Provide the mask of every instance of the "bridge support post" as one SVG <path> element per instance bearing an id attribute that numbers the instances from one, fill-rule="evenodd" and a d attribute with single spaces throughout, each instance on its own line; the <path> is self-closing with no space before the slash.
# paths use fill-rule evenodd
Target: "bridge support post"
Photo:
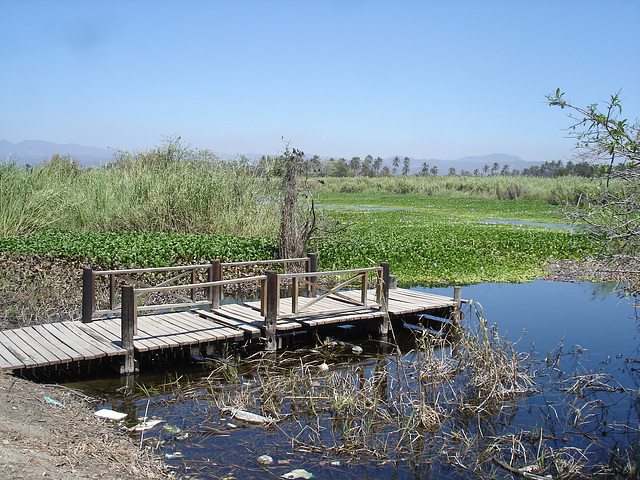
<path id="1" fill-rule="evenodd" d="M 137 332 L 137 308 L 134 287 L 130 285 L 126 285 L 122 287 L 122 307 L 121 330 L 121 346 L 126 351 L 124 364 L 121 368 L 121 374 L 131 374 L 137 372 L 137 367 L 135 357 L 134 336 Z"/>
<path id="2" fill-rule="evenodd" d="M 92 268 L 87 267 L 83 269 L 82 305 L 82 323 L 88 323 L 92 321 L 92 315 L 95 310 L 95 280 Z"/>
<path id="3" fill-rule="evenodd" d="M 266 334 L 266 351 L 273 352 L 277 350 L 277 321 L 279 302 L 279 284 L 277 271 L 269 270 L 265 272 L 267 277 L 266 284 L 266 291 L 261 292 L 263 296 L 266 295 L 265 336 Z"/>
<path id="4" fill-rule="evenodd" d="M 308 253 L 308 261 L 306 265 L 308 273 L 317 271 L 317 253 Z M 317 295 L 317 288 L 311 284 L 309 287 L 309 297 L 314 299 Z M 317 283 L 317 276 L 310 276 L 307 280 L 313 284 Z"/>
<path id="5" fill-rule="evenodd" d="M 461 286 L 454 286 L 454 294 L 453 299 L 455 304 L 454 308 L 453 317 L 453 322 L 458 326 L 461 319 Z"/>
<path id="6" fill-rule="evenodd" d="M 209 269 L 209 282 L 218 281 L 222 280 L 222 270 L 221 261 L 218 259 L 212 260 Z M 209 288 L 209 298 L 211 302 L 211 310 L 220 308 L 220 303 L 222 290 L 222 286 L 214 286 Z"/>
<path id="7" fill-rule="evenodd" d="M 390 320 L 388 311 L 389 303 L 390 275 L 390 266 L 389 262 L 381 262 L 382 274 L 382 282 L 381 301 L 381 310 L 386 314 L 383 316 L 382 323 L 380 329 L 380 335 L 387 335 L 389 331 L 390 327 Z"/>

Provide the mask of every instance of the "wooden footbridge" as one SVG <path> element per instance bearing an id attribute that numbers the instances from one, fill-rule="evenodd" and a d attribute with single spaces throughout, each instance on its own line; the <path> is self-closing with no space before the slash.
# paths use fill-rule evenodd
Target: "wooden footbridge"
<path id="1" fill-rule="evenodd" d="M 227 343 L 241 343 L 275 351 L 297 335 L 313 333 L 323 326 L 355 324 L 371 327 L 386 336 L 392 320 L 428 314 L 447 319 L 454 318 L 460 311 L 460 290 L 457 286 L 452 297 L 390 287 L 394 279 L 389 273 L 389 263 L 383 263 L 378 267 L 331 271 L 317 271 L 317 255 L 312 253 L 307 258 L 225 263 L 215 260 L 208 264 L 160 268 L 95 271 L 89 268 L 84 270 L 82 320 L 58 322 L 0 331 L 0 367 L 3 371 L 26 372 L 52 369 L 60 370 L 106 363 L 120 366 L 120 372 L 128 374 L 137 371 L 137 358 L 181 351 L 191 355 L 212 353 L 216 346 Z M 242 301 L 222 298 L 225 290 L 254 292 L 254 300 Z M 259 276 L 246 273 L 273 267 Z M 293 266 L 297 266 L 298 273 L 281 273 Z"/>

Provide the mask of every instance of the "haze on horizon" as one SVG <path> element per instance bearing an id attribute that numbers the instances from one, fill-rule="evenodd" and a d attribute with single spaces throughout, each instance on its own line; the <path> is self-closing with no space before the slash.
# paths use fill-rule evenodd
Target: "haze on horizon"
<path id="1" fill-rule="evenodd" d="M 640 111 L 640 3 L 634 0 L 590 1 L 385 1 L 190 1 L 82 2 L 76 1 L 0 0 L 0 58 L 5 69 L 0 81 L 0 137 L 15 143 L 31 140 L 129 150 L 151 148 L 167 137 L 180 135 L 190 146 L 233 154 L 277 154 L 283 150 L 283 138 L 307 154 L 328 157 L 372 156 L 452 159 L 500 152 L 539 162 L 570 158 L 574 142 L 563 131 L 571 124 L 561 110 L 547 106 L 543 96 L 560 87 L 578 106 L 607 100 L 611 94 L 622 91 L 624 117 L 635 121 Z"/>

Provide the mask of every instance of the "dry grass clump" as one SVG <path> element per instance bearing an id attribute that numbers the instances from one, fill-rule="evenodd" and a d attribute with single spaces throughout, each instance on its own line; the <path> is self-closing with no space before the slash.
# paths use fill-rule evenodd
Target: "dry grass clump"
<path id="1" fill-rule="evenodd" d="M 55 321 L 74 320 L 80 318 L 82 291 L 81 281 L 83 265 L 78 261 L 49 258 L 33 255 L 15 255 L 0 253 L 0 320 L 0 328 L 5 329 Z"/>
<path id="2" fill-rule="evenodd" d="M 348 344 L 329 343 L 303 354 L 285 354 L 279 358 L 256 356 L 249 360 L 254 366 L 253 381 L 237 389 L 223 390 L 214 386 L 212 400 L 221 407 L 232 407 L 253 412 L 276 419 L 278 429 L 288 437 L 293 449 L 309 452 L 327 453 L 359 458 L 410 460 L 422 456 L 426 450 L 435 449 L 445 456 L 453 450 L 478 457 L 479 443 L 483 433 L 478 430 L 501 419 L 514 408 L 515 397 L 532 391 L 533 379 L 521 356 L 491 328 L 487 328 L 486 322 L 480 321 L 476 328 L 457 327 L 453 349 L 446 338 L 423 332 L 417 335 L 415 349 L 405 355 L 395 350 L 389 355 L 383 351 L 391 346 L 384 344 L 382 354 L 356 357 Z"/>
<path id="3" fill-rule="evenodd" d="M 231 375 L 239 375 L 245 381 L 229 388 L 229 367 L 223 362 L 209 379 L 209 400 L 221 407 L 232 407 L 276 419 L 267 428 L 290 445 L 291 452 L 333 455 L 357 461 L 402 462 L 418 472 L 425 463 L 461 470 L 475 478 L 495 478 L 498 472 L 531 479 L 616 478 L 637 478 L 639 456 L 630 448 L 617 446 L 614 452 L 604 431 L 620 434 L 634 433 L 629 426 L 604 422 L 606 407 L 600 395 L 629 394 L 609 374 L 572 368 L 572 374 L 565 373 L 567 355 L 572 362 L 582 351 L 578 348 L 564 354 L 561 347 L 542 362 L 519 352 L 483 319 L 480 304 L 471 306 L 477 320 L 456 328 L 448 335 L 417 331 L 413 350 L 401 354 L 395 344 L 382 345 L 380 353 L 355 355 L 348 344 L 330 342 L 311 350 L 281 353 L 278 357 L 259 354 L 237 364 Z"/>

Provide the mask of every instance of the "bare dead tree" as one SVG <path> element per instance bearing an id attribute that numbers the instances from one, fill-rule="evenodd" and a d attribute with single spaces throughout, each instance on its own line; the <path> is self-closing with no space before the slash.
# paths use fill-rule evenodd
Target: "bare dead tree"
<path id="1" fill-rule="evenodd" d="M 307 255 L 310 242 L 327 240 L 332 241 L 337 241 L 335 236 L 349 227 L 318 213 L 307 175 L 308 170 L 304 158 L 304 153 L 287 144 L 278 169 L 283 177 L 283 194 L 281 214 L 281 225 L 279 241 L 279 254 L 281 258 L 299 258 Z M 304 177 L 300 177 L 304 172 Z"/>

